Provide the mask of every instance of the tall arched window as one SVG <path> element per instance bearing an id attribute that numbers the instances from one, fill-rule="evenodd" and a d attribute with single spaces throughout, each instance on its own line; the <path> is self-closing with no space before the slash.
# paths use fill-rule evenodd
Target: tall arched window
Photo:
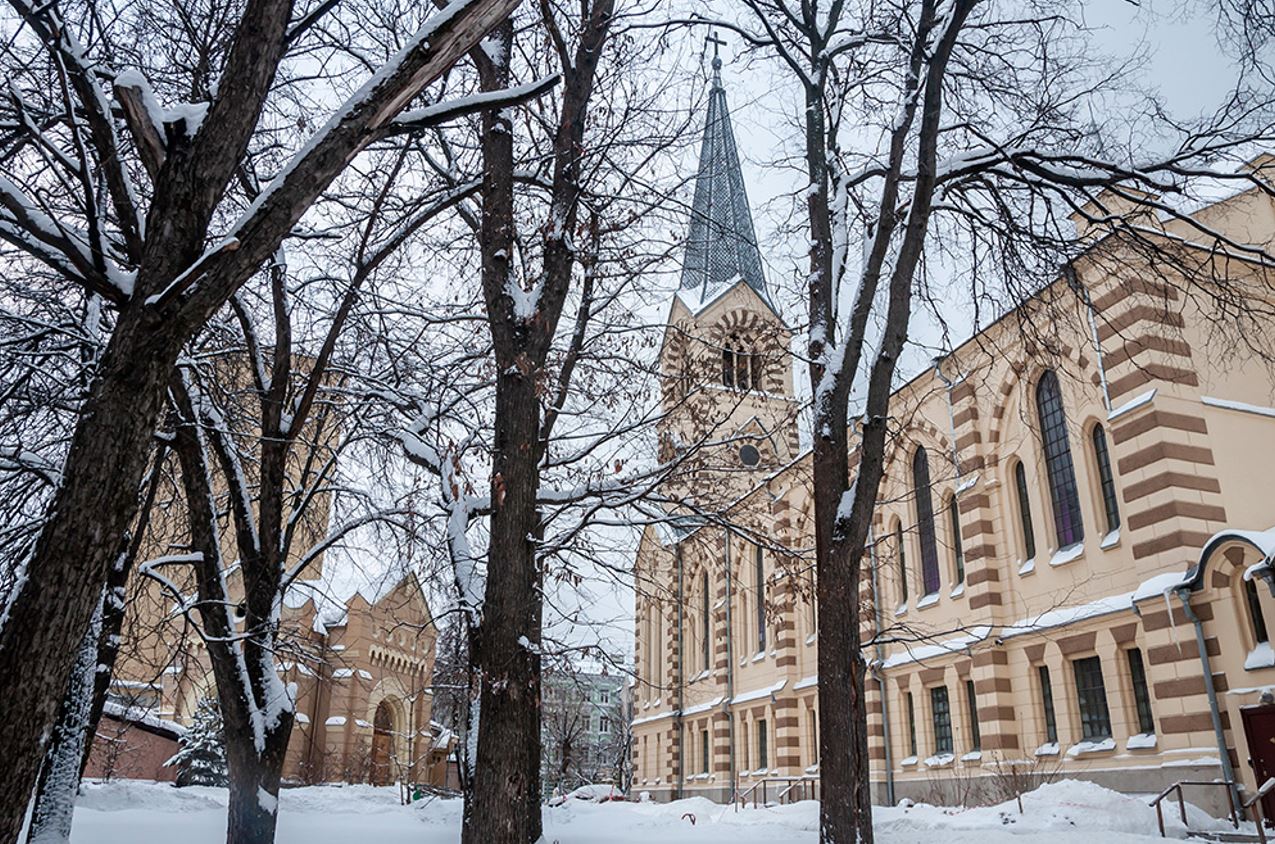
<path id="1" fill-rule="evenodd" d="M 766 598 L 766 590 L 763 552 L 761 546 L 756 546 L 755 555 L 756 615 L 758 652 L 764 652 L 766 648 L 766 627 L 765 620 Z"/>
<path id="2" fill-rule="evenodd" d="M 1054 518 L 1058 547 L 1063 548 L 1079 542 L 1083 539 L 1083 525 L 1079 502 L 1073 462 L 1067 431 L 1067 426 L 1058 379 L 1053 370 L 1044 372 L 1037 385 L 1036 398 L 1042 441 Z"/>
<path id="3" fill-rule="evenodd" d="M 701 621 L 702 635 L 702 670 L 709 671 L 711 664 L 712 634 L 709 577 L 707 570 L 702 575 L 702 617 Z"/>
<path id="4" fill-rule="evenodd" d="M 722 383 L 729 388 L 744 391 L 761 389 L 761 360 L 759 355 L 737 336 L 733 335 L 726 340 L 722 353 Z"/>
<path id="5" fill-rule="evenodd" d="M 1091 434 L 1094 457 L 1098 472 L 1108 533 L 1112 533 L 1118 529 L 1121 523 L 1116 491 L 1105 434 L 1101 424 L 1094 424 Z"/>
<path id="6" fill-rule="evenodd" d="M 722 351 L 722 383 L 729 388 L 734 388 L 736 383 L 735 379 L 736 371 L 736 356 L 734 348 L 728 344 Z"/>
<path id="7" fill-rule="evenodd" d="M 924 447 L 918 447 L 913 460 L 913 482 L 917 514 L 917 522 L 921 553 L 922 583 L 925 596 L 936 593 L 939 588 L 939 574 L 934 515 L 927 453 Z"/>
<path id="8" fill-rule="evenodd" d="M 1265 621 L 1256 585 L 1253 579 L 1243 580 L 1243 589 L 1249 617 L 1250 627 L 1255 643 L 1260 644 L 1268 642 L 1269 638 Z"/>
<path id="9" fill-rule="evenodd" d="M 905 555 L 904 534 L 901 522 L 897 522 L 894 531 L 900 589 L 900 606 L 907 604 L 909 597 L 909 579 Z"/>
<path id="10" fill-rule="evenodd" d="M 1023 463 L 1019 461 L 1015 464 L 1014 477 L 1018 502 L 1018 511 L 1022 533 L 1024 561 L 1034 559 L 1036 551 L 1030 504 L 1029 492 Z"/>
<path id="11" fill-rule="evenodd" d="M 956 584 L 964 583 L 965 573 L 964 558 L 961 531 L 959 505 L 954 494 L 948 503 L 949 527 L 953 556 L 953 564 Z"/>

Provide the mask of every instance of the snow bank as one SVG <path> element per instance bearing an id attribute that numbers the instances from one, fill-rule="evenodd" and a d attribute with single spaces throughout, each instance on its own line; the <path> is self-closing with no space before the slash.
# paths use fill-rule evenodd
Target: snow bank
<path id="1" fill-rule="evenodd" d="M 912 844 L 931 840 L 950 844 L 1021 844 L 1028 835 L 1032 844 L 1149 844 L 1159 840 L 1155 812 L 1142 797 L 1129 797 L 1087 782 L 1063 780 L 1024 795 L 1022 815 L 1013 800 L 998 806 L 965 809 L 918 804 L 876 808 L 875 823 L 880 844 Z M 545 840 L 562 844 L 753 844 L 816 844 L 820 806 L 812 800 L 789 805 L 734 810 L 699 797 L 668 803 L 594 803 L 575 799 L 544 811 Z M 456 844 L 463 808 L 460 799 L 430 799 L 400 807 L 398 789 L 355 785 L 285 789 L 280 793 L 278 844 L 348 844 L 352 841 L 374 841 L 378 844 Z M 140 841 L 181 841 L 187 844 L 213 844 L 224 839 L 226 790 L 210 788 L 175 788 L 168 784 L 115 781 L 86 784 L 76 815 L 71 844 L 113 844 Z M 1231 826 L 1188 804 L 1188 817 L 1192 831 L 1225 830 Z M 1175 805 L 1164 816 L 1169 837 L 1185 838 Z"/>

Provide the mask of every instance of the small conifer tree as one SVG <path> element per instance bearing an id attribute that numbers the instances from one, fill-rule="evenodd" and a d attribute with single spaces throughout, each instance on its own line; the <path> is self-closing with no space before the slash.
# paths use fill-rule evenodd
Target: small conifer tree
<path id="1" fill-rule="evenodd" d="M 218 705 L 214 698 L 205 696 L 198 700 L 191 727 L 179 740 L 180 750 L 165 764 L 178 766 L 177 786 L 193 785 L 228 786 L 228 772 L 225 754 L 225 743 L 224 728 Z"/>

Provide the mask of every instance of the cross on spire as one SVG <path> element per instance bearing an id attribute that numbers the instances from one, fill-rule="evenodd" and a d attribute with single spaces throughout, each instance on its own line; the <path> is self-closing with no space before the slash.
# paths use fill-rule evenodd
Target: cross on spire
<path id="1" fill-rule="evenodd" d="M 719 55 L 719 47 L 725 45 L 727 42 L 717 34 L 715 30 L 710 30 L 709 34 L 706 38 L 706 42 L 713 44 L 713 53 L 712 66 L 714 74 L 714 84 L 720 87 L 720 70 L 722 66 L 722 61 Z"/>

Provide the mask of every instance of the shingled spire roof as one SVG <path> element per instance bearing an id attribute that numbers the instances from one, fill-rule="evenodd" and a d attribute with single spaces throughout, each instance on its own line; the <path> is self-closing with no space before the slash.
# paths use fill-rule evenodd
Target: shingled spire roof
<path id="1" fill-rule="evenodd" d="M 742 279 L 769 304 L 753 222 L 750 211 L 724 90 L 720 76 L 721 60 L 715 55 L 713 59 L 713 77 L 694 193 L 680 288 L 682 300 L 696 310 Z"/>

